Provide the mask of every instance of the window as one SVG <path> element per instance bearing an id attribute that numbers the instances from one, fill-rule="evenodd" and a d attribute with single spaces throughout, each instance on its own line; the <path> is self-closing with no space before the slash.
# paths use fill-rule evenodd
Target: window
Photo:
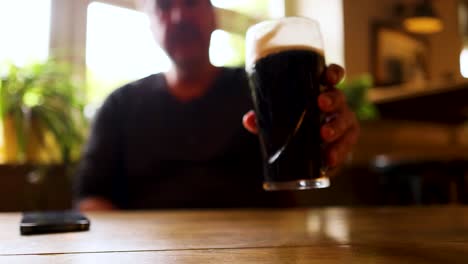
<path id="1" fill-rule="evenodd" d="M 243 66 L 245 58 L 245 39 L 243 34 L 229 32 L 222 30 L 216 30 L 212 35 L 210 51 L 210 59 L 213 65 L 218 66 Z M 284 16 L 284 0 L 259 0 L 255 1 L 247 0 L 239 0 L 235 1 L 229 0 L 212 0 L 213 5 L 219 8 L 235 11 L 240 16 L 253 17 L 260 20 L 272 17 L 279 17 Z M 236 23 L 237 19 L 241 21 L 244 19 L 233 17 L 234 18 L 224 19 L 224 22 Z M 242 32 L 246 30 L 246 28 L 241 28 L 236 32 Z M 231 27 L 236 25 L 227 25 Z"/>
<path id="2" fill-rule="evenodd" d="M 298 1 L 295 12 L 299 15 L 309 17 L 318 21 L 320 25 L 324 43 L 325 56 L 328 63 L 335 63 L 341 65 L 345 65 L 344 54 L 344 27 L 343 4 L 343 0 L 329 0 L 325 1 L 321 0 L 304 0 Z"/>
<path id="3" fill-rule="evenodd" d="M 461 73 L 464 78 L 468 78 L 468 47 L 467 47 L 461 51 L 460 61 Z"/>
<path id="4" fill-rule="evenodd" d="M 250 0 L 235 0 L 237 1 L 229 0 L 211 0 L 214 6 L 221 8 L 228 9 L 247 15 L 258 18 L 279 17 L 284 16 L 285 11 L 284 2 L 284 0 L 258 0 L 254 1 Z"/>
<path id="5" fill-rule="evenodd" d="M 111 91 L 127 82 L 141 78 L 151 74 L 166 71 L 171 67 L 171 62 L 163 50 L 153 40 L 146 15 L 134 10 L 98 2 L 93 2 L 88 6 L 87 13 L 86 62 L 87 70 L 88 98 L 90 103 L 98 106 Z M 210 54 L 211 62 L 217 66 L 241 66 L 244 62 L 244 36 L 217 29 L 212 35 Z M 277 8 L 269 8 L 274 3 L 283 1 L 273 0 L 265 0 L 257 1 L 253 5 L 250 1 L 212 0 L 215 6 L 226 8 L 250 15 L 257 14 L 267 17 L 273 12 L 278 12 L 278 5 L 273 5 Z M 279 5 L 280 13 L 283 8 Z"/>
<path id="6" fill-rule="evenodd" d="M 2 0 L 0 3 L 0 31 L 2 35 L 0 43 L 0 62 L 11 62 L 19 66 L 24 65 L 32 61 L 46 60 L 49 54 L 49 39 L 51 8 L 51 0 Z"/>
<path id="7" fill-rule="evenodd" d="M 161 48 L 153 41 L 147 18 L 143 13 L 133 10 L 102 3 L 95 2 L 89 5 L 88 10 L 86 56 L 88 92 L 88 98 L 91 103 L 99 103 L 113 90 L 117 87 L 127 82 L 141 78 L 151 74 L 168 70 L 171 66 L 170 60 Z"/>
<path id="8" fill-rule="evenodd" d="M 212 33 L 210 52 L 210 59 L 212 64 L 216 66 L 242 66 L 244 63 L 244 57 L 245 50 L 244 37 L 240 35 L 232 33 L 222 30 L 217 30 Z"/>

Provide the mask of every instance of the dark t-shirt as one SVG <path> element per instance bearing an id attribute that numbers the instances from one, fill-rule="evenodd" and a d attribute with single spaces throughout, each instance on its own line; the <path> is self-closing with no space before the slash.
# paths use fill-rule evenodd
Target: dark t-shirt
<path id="1" fill-rule="evenodd" d="M 243 69 L 223 69 L 221 73 L 213 85 L 203 97 L 184 103 L 171 96 L 168 92 L 164 76 L 160 74 L 153 75 L 127 85 L 113 92 L 107 99 L 100 110 L 94 123 L 91 135 L 78 171 L 76 190 L 77 198 L 97 196 L 109 199 L 120 208 L 127 209 L 162 208 L 250 207 L 277 206 L 281 198 L 278 193 L 267 193 L 262 190 L 262 175 L 260 150 L 257 137 L 247 132 L 242 125 L 242 117 L 251 107 L 247 78 Z"/>

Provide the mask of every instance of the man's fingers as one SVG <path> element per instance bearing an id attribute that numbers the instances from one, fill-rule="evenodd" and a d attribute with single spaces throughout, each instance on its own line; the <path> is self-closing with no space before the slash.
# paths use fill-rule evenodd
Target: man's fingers
<path id="1" fill-rule="evenodd" d="M 351 127 L 356 122 L 356 118 L 354 113 L 348 110 L 337 114 L 335 118 L 331 121 L 322 126 L 321 131 L 321 136 L 325 142 L 332 142 L 338 139 L 344 135 Z"/>
<path id="2" fill-rule="evenodd" d="M 258 131 L 255 114 L 254 111 L 251 110 L 243 116 L 243 124 L 246 129 L 250 132 L 257 135 Z"/>
<path id="3" fill-rule="evenodd" d="M 332 64 L 328 66 L 325 73 L 325 85 L 328 85 L 333 86 L 338 84 L 344 77 L 345 73 L 344 69 L 340 66 L 335 64 Z"/>
<path id="4" fill-rule="evenodd" d="M 347 131 L 341 138 L 329 146 L 327 150 L 328 164 L 331 168 L 336 167 L 341 164 L 346 160 L 348 154 L 356 143 L 358 138 L 359 132 L 357 128 L 353 127 Z"/>
<path id="5" fill-rule="evenodd" d="M 321 94 L 318 98 L 318 103 L 321 110 L 322 111 L 327 113 L 330 112 L 336 112 L 342 110 L 343 107 L 347 105 L 346 103 L 346 99 L 343 93 L 339 90 L 334 89 L 325 92 Z"/>

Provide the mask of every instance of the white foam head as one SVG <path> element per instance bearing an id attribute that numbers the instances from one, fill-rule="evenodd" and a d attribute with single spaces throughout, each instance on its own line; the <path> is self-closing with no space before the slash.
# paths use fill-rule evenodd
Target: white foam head
<path id="1" fill-rule="evenodd" d="M 258 60 L 270 54 L 286 50 L 309 49 L 322 54 L 323 56 L 323 43 L 319 25 L 318 22 L 311 19 L 300 17 L 289 17 L 262 22 L 253 26 L 248 29 L 246 37 L 246 70 L 250 71 Z"/>

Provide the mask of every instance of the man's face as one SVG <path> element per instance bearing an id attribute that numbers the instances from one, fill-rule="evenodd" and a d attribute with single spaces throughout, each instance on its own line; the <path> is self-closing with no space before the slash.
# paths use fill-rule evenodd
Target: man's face
<path id="1" fill-rule="evenodd" d="M 210 0 L 145 0 L 150 2 L 148 8 L 151 25 L 152 30 L 157 42 L 165 49 L 169 56 L 177 66 L 186 67 L 193 67 L 200 63 L 206 62 L 208 57 L 209 45 L 212 32 L 216 26 L 214 14 L 214 10 L 210 3 Z"/>

